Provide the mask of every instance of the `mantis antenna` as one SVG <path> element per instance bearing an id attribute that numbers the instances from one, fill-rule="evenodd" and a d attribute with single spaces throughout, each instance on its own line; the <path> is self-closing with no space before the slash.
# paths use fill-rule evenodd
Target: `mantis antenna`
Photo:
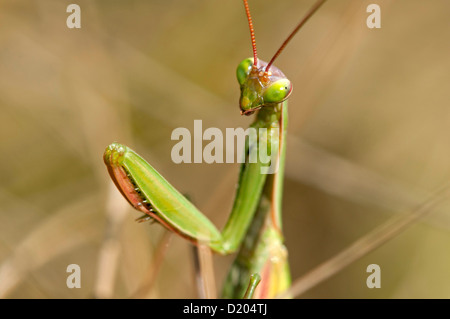
<path id="1" fill-rule="evenodd" d="M 254 61 L 253 65 L 256 66 L 258 62 L 256 44 L 255 37 L 252 20 L 248 4 L 247 0 L 244 0 L 244 4 L 247 17 L 249 25 L 250 32 L 252 45 L 253 51 Z"/>
<path id="2" fill-rule="evenodd" d="M 327 0 L 318 0 L 309 11 L 303 18 L 291 33 L 282 44 L 278 50 L 267 65 L 265 71 L 266 74 L 275 60 L 281 53 L 290 41 L 300 29 L 309 19 L 326 1 Z"/>
<path id="3" fill-rule="evenodd" d="M 269 70 L 273 63 L 280 54 L 295 35 L 301 28 L 309 19 L 327 0 L 318 0 L 312 7 L 286 39 L 279 48 L 270 61 L 267 65 L 264 72 L 264 77 L 267 78 Z M 255 69 L 257 68 L 258 60 L 257 54 L 256 43 L 252 19 L 249 8 L 247 0 L 243 0 L 249 26 L 251 38 L 253 53 L 253 68 Z"/>

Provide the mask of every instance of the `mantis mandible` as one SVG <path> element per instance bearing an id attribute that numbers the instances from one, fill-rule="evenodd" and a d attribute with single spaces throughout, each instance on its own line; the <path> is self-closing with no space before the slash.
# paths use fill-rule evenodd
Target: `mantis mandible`
<path id="1" fill-rule="evenodd" d="M 301 27 L 326 0 L 317 1 L 277 51 L 268 64 L 258 59 L 252 21 L 247 1 L 243 1 L 249 25 L 254 57 L 245 59 L 237 67 L 237 77 L 241 92 L 239 104 L 241 114 L 247 116 L 256 112 L 256 117 L 251 127 L 258 129 L 266 129 L 267 134 L 259 135 L 255 141 L 246 140 L 245 151 L 246 160 L 241 166 L 233 207 L 229 219 L 221 233 L 197 208 L 158 173 L 155 169 L 136 153 L 126 146 L 116 143 L 109 145 L 104 154 L 104 162 L 113 181 L 121 193 L 133 207 L 145 214 L 144 219 L 155 220 L 171 231 L 196 244 L 200 243 L 206 245 L 218 254 L 229 254 L 239 250 L 237 257 L 232 266 L 223 288 L 223 298 L 272 298 L 288 289 L 291 281 L 286 249 L 283 243 L 281 210 L 282 202 L 284 167 L 286 148 L 287 116 L 288 98 L 292 91 L 292 84 L 279 69 L 272 65 L 274 61 Z M 273 174 L 265 174 L 260 171 L 268 163 L 249 161 L 250 153 L 264 147 L 276 159 L 278 170 Z"/>

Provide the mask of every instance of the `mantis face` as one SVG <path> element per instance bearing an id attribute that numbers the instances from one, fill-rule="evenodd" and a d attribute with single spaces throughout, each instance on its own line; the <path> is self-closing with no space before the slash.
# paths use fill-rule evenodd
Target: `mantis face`
<path id="1" fill-rule="evenodd" d="M 241 93 L 239 103 L 242 115 L 251 115 L 257 110 L 266 105 L 281 103 L 288 98 L 292 91 L 292 84 L 280 70 L 272 65 L 266 73 L 266 69 L 267 63 L 258 59 L 257 65 L 253 65 L 253 58 L 247 58 L 238 65 L 237 72 L 237 78 L 240 85 Z"/>

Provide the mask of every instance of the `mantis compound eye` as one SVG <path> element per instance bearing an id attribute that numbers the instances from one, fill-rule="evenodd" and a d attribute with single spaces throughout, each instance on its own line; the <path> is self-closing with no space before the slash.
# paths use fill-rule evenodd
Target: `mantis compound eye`
<path id="1" fill-rule="evenodd" d="M 236 73 L 239 84 L 242 86 L 245 82 L 252 68 L 253 62 L 253 58 L 248 58 L 244 60 L 238 65 Z"/>
<path id="2" fill-rule="evenodd" d="M 291 82 L 287 79 L 281 79 L 273 83 L 268 87 L 266 89 L 263 95 L 264 102 L 267 103 L 279 103 L 287 99 L 292 91 L 292 86 Z"/>

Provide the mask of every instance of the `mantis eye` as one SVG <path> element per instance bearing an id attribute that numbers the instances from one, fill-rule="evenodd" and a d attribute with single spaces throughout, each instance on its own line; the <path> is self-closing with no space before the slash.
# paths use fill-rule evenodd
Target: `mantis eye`
<path id="1" fill-rule="evenodd" d="M 252 68 L 253 62 L 253 58 L 248 58 L 244 60 L 238 65 L 237 70 L 236 72 L 238 81 L 241 86 L 244 84 Z"/>
<path id="2" fill-rule="evenodd" d="M 279 103 L 285 100 L 290 94 L 292 90 L 292 86 L 291 82 L 287 79 L 280 79 L 269 86 L 265 91 L 263 97 L 265 103 Z"/>

